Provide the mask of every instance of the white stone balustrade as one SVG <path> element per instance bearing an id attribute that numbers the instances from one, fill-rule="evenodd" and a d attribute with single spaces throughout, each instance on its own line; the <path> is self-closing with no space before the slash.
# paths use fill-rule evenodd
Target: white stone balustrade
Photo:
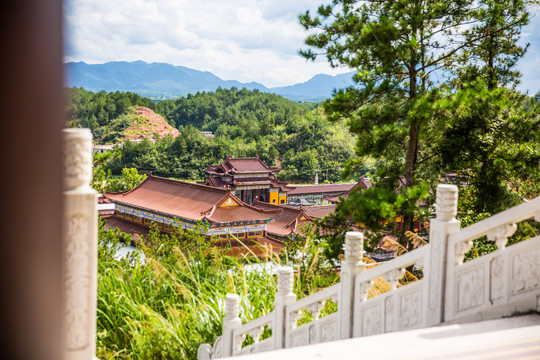
<path id="1" fill-rule="evenodd" d="M 363 251 L 363 234 L 356 232 L 347 233 L 344 247 L 346 259 L 342 262 L 340 283 L 297 301 L 293 292 L 293 268 L 280 268 L 278 278 L 278 287 L 274 312 L 228 332 L 237 337 L 235 354 L 286 348 L 348 338 L 427 327 L 446 322 L 464 322 L 501 317 L 532 310 L 540 311 L 540 235 L 506 248 L 507 240 L 516 230 L 516 223 L 532 218 L 540 222 L 540 197 L 519 205 L 461 230 L 457 216 L 457 187 L 453 185 L 439 185 L 437 189 L 436 218 L 431 220 L 429 244 L 368 270 L 362 261 Z M 472 246 L 472 240 L 485 236 L 497 244 L 499 250 L 463 264 L 464 255 Z M 272 337 L 241 349 L 244 334 L 260 334 L 264 326 L 272 327 Z M 405 268 L 413 265 L 424 272 L 421 280 L 399 287 L 399 280 L 405 273 Z M 390 284 L 390 291 L 368 299 L 368 292 L 379 277 Z M 337 301 L 337 312 L 321 317 L 321 312 L 328 300 Z M 308 311 L 312 315 L 313 321 L 297 326 L 297 321 L 301 313 Z M 218 338 L 214 347 L 212 359 L 231 355 L 218 353 L 218 342 L 225 338 L 226 327 L 224 322 L 224 335 Z M 203 344 L 200 349 L 205 350 L 209 345 Z"/>
<path id="2" fill-rule="evenodd" d="M 397 289 L 398 282 L 405 274 L 405 268 L 414 265 L 420 267 L 429 256 L 430 246 L 425 246 L 377 266 L 355 277 L 354 313 L 352 318 L 353 328 L 353 337 L 372 335 L 401 330 L 405 330 L 425 326 L 426 320 L 423 312 L 426 307 L 428 286 L 425 278 Z M 374 286 L 374 280 L 381 278 L 389 283 L 392 290 L 368 300 L 368 291 Z"/>
<path id="3" fill-rule="evenodd" d="M 264 316 L 249 322 L 234 330 L 233 331 L 233 355 L 237 355 L 253 353 L 272 350 L 274 349 L 274 340 L 270 337 L 266 339 L 261 339 L 265 328 L 270 329 L 274 328 L 275 313 L 272 312 Z M 245 339 L 247 334 L 253 339 L 254 343 L 245 347 L 242 347 Z"/>
<path id="4" fill-rule="evenodd" d="M 340 285 L 335 285 L 320 291 L 308 297 L 299 300 L 286 307 L 286 317 L 285 346 L 287 348 L 330 341 L 339 339 L 339 318 L 337 312 L 328 315 L 321 318 L 320 314 L 324 307 L 327 301 L 338 302 L 338 297 Z M 301 314 L 304 310 L 308 312 L 312 315 L 313 321 L 297 326 L 297 322 Z"/>
<path id="5" fill-rule="evenodd" d="M 540 198 L 535 198 L 470 226 L 449 236 L 449 260 L 447 266 L 445 308 L 444 321 L 460 322 L 482 320 L 508 316 L 516 313 L 537 309 L 540 296 L 540 235 L 506 248 L 507 238 L 513 235 L 517 228 L 517 223 L 532 218 L 540 211 Z M 463 256 L 474 240 L 484 236 L 496 243 L 498 250 L 494 252 L 470 261 L 463 264 Z"/>
<path id="6" fill-rule="evenodd" d="M 64 295 L 63 299 L 64 311 L 64 359 L 75 360 L 89 360 L 95 358 L 95 350 L 97 298 L 97 193 L 89 186 L 92 178 L 92 136 L 89 129 L 64 129 L 64 212 L 63 223 Z"/>

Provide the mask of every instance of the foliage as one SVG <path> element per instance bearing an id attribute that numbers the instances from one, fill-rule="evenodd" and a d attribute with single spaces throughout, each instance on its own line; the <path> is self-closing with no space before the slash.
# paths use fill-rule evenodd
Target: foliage
<path id="1" fill-rule="evenodd" d="M 118 147 L 114 147 L 113 151 L 108 151 L 104 153 L 95 152 L 93 155 L 93 173 L 91 185 L 98 193 L 126 191 L 136 186 L 146 178 L 146 174 L 139 174 L 136 168 L 122 168 L 120 177 L 112 177 L 110 169 L 106 170 L 108 164 L 120 158 L 121 154 Z"/>
<path id="2" fill-rule="evenodd" d="M 105 231 L 102 222 L 99 231 L 97 356 L 101 359 L 147 359 L 164 358 L 177 359 L 196 358 L 198 345 L 204 342 L 212 344 L 221 332 L 225 308 L 225 294 L 236 293 L 241 297 L 240 318 L 245 322 L 267 314 L 273 309 L 274 295 L 277 289 L 275 266 L 282 264 L 292 265 L 296 270 L 295 291 L 300 298 L 336 282 L 338 275 L 325 264 L 312 259 L 318 248 L 308 239 L 299 244 L 306 244 L 300 252 L 294 251 L 298 258 L 287 256 L 281 258 L 259 259 L 252 257 L 234 258 L 227 255 L 227 249 L 215 247 L 201 234 L 206 231 L 201 224 L 192 231 L 177 229 L 170 234 L 161 234 L 153 225 L 149 234 L 138 242 L 138 248 L 144 255 L 143 259 L 134 253 L 125 258 L 117 258 L 116 251 L 121 245 L 120 240 L 129 242 L 132 238 L 116 230 Z M 335 311 L 335 304 L 329 304 L 326 312 Z M 299 321 L 308 321 L 307 315 Z M 265 264 L 266 259 L 271 265 Z"/>
<path id="3" fill-rule="evenodd" d="M 340 181 L 344 162 L 353 156 L 354 139 L 342 124 L 330 124 L 324 117 L 322 110 L 313 104 L 301 105 L 276 95 L 253 91 L 232 89 L 228 90 L 219 89 L 215 92 L 199 93 L 174 100 L 148 103 L 147 99 L 137 98 L 128 93 L 92 93 L 77 88 L 69 90 L 73 104 L 69 106 L 79 111 L 70 110 L 72 126 L 90 126 L 96 142 L 118 142 L 123 136 L 127 127 L 135 120 L 136 116 L 130 114 L 134 106 L 145 105 L 162 115 L 182 133 L 176 138 L 166 137 L 154 143 L 147 141 L 136 144 L 126 141 L 121 150 L 122 155 L 106 165 L 114 175 L 119 175 L 123 168 L 135 168 L 143 172 L 151 172 L 157 175 L 184 179 L 199 180 L 205 177 L 204 170 L 208 165 L 223 161 L 227 155 L 234 157 L 254 157 L 258 155 L 270 165 L 281 165 L 283 170 L 279 177 L 285 180 L 304 182 L 312 182 L 317 170 L 325 180 Z M 130 107 L 116 107 L 117 112 L 121 108 L 124 112 L 115 117 L 115 113 L 108 113 L 94 126 L 88 122 L 87 118 L 98 117 L 111 106 L 98 107 L 94 103 L 114 104 L 114 100 L 129 103 Z M 214 137 L 202 136 L 201 130 L 213 131 Z"/>
<path id="4" fill-rule="evenodd" d="M 309 11 L 298 18 L 305 29 L 311 31 L 305 41 L 309 48 L 299 53 L 308 59 L 314 59 L 322 52 L 332 66 L 345 66 L 358 70 L 354 78 L 356 85 L 335 92 L 333 98 L 323 104 L 330 120 L 345 119 L 352 133 L 357 134 L 356 156 L 360 159 L 370 158 L 376 161 L 376 169 L 372 176 L 375 187 L 400 194 L 405 193 L 401 203 L 385 200 L 379 202 L 369 211 L 360 211 L 353 206 L 342 206 L 341 211 L 351 211 L 348 216 L 366 224 L 369 230 L 378 231 L 380 226 L 370 221 L 374 214 L 384 216 L 391 204 L 392 211 L 405 217 L 400 239 L 403 246 L 407 241 L 406 232 L 411 230 L 414 219 L 418 216 L 416 208 L 419 199 L 411 194 L 433 195 L 433 185 L 440 180 L 443 171 L 447 170 L 446 163 L 441 164 L 441 149 L 434 145 L 448 139 L 453 149 L 466 148 L 470 139 L 474 143 L 482 142 L 482 132 L 470 132 L 468 139 L 451 133 L 454 123 L 439 113 L 454 114 L 457 105 L 446 100 L 453 97 L 456 89 L 446 92 L 441 85 L 446 80 L 444 75 L 453 74 L 453 84 L 467 84 L 483 77 L 488 83 L 488 90 L 493 90 L 493 84 L 513 84 L 517 77 L 512 68 L 525 49 L 516 44 L 522 26 L 528 22 L 527 6 L 538 1 L 414 1 L 406 0 L 365 2 L 349 0 L 334 0 L 328 5 L 321 5 L 314 16 Z M 507 94 L 485 94 L 483 102 L 479 102 L 477 109 L 486 111 L 482 121 L 496 121 L 505 115 L 491 119 L 494 109 L 503 110 L 513 100 L 503 104 L 502 97 L 512 98 Z M 527 147 L 521 140 L 517 146 L 509 146 L 505 153 L 528 154 L 535 166 L 534 145 Z M 509 161 L 495 151 L 492 163 Z M 493 135 L 493 143 L 504 142 L 502 131 Z M 355 201 L 370 201 L 368 192 L 365 196 L 358 193 Z M 528 123 L 515 120 L 515 127 L 521 128 Z M 468 93 L 470 105 L 479 99 Z M 354 160 L 348 163 L 348 171 L 360 161 Z M 448 124 L 449 132 L 441 137 L 441 130 Z M 499 197 L 497 201 L 509 205 L 507 198 Z M 480 201 L 495 201 L 493 197 Z M 486 148 L 485 153 L 494 149 Z"/>
<path id="5" fill-rule="evenodd" d="M 540 182 L 540 113 L 537 106 L 528 111 L 524 111 L 525 96 L 504 88 L 490 89 L 480 81 L 466 86 L 459 90 L 445 97 L 443 106 L 446 110 L 442 116 L 444 126 L 440 130 L 442 135 L 435 144 L 436 150 L 440 155 L 443 171 L 458 174 L 456 179 L 466 203 L 462 205 L 462 209 L 476 212 L 493 214 L 521 202 L 524 197 L 529 197 L 539 190 Z"/>
<path id="6" fill-rule="evenodd" d="M 137 169 L 133 168 L 122 168 L 122 174 L 120 178 L 110 178 L 106 186 L 106 191 L 111 192 L 119 192 L 126 191 L 133 188 L 139 184 L 146 179 L 146 175 L 138 173 Z"/>

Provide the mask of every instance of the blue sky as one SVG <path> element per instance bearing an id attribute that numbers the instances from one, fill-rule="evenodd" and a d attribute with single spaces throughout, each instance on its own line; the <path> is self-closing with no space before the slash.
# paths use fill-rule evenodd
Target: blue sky
<path id="1" fill-rule="evenodd" d="M 332 69 L 323 58 L 316 62 L 307 62 L 296 53 L 302 48 L 306 34 L 297 22 L 297 15 L 308 9 L 315 9 L 322 0 L 124 0 L 66 0 L 64 4 L 65 32 L 65 61 L 84 61 L 88 63 L 101 63 L 109 61 L 130 61 L 163 62 L 211 72 L 225 80 L 233 79 L 243 82 L 256 81 L 269 87 L 289 85 L 306 81 L 317 73 L 334 74 L 351 71 L 345 68 Z M 533 94 L 540 90 L 540 13 L 537 13 L 523 33 L 523 40 L 531 43 L 528 53 L 520 62 L 518 68 L 523 74 L 520 90 Z"/>

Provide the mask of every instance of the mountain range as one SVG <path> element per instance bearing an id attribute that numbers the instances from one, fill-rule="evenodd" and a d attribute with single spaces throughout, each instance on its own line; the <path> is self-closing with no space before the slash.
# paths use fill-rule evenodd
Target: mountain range
<path id="1" fill-rule="evenodd" d="M 244 83 L 234 80 L 224 80 L 207 71 L 201 71 L 182 66 L 176 66 L 164 63 L 147 63 L 143 61 L 126 62 L 120 61 L 97 64 L 88 64 L 84 62 L 69 62 L 65 64 L 66 70 L 66 87 L 82 87 L 90 91 L 129 91 L 158 100 L 174 98 L 205 91 L 214 91 L 219 87 L 227 89 L 234 87 L 278 94 L 296 101 L 320 101 L 330 97 L 334 88 L 343 88 L 351 85 L 353 72 L 333 76 L 322 74 L 316 75 L 306 82 L 288 86 L 268 88 L 262 84 L 256 82 Z"/>

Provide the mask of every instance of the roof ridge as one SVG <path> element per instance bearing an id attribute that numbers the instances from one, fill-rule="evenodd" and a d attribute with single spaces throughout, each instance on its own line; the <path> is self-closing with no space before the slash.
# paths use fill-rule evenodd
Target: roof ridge
<path id="1" fill-rule="evenodd" d="M 218 187 L 209 186 L 202 184 L 198 184 L 193 182 L 189 182 L 180 180 L 172 179 L 164 177 L 156 176 L 150 174 L 145 181 L 151 178 L 161 181 L 166 182 L 174 183 L 178 183 L 205 189 L 217 192 L 226 193 L 230 193 L 230 190 L 218 188 Z"/>

